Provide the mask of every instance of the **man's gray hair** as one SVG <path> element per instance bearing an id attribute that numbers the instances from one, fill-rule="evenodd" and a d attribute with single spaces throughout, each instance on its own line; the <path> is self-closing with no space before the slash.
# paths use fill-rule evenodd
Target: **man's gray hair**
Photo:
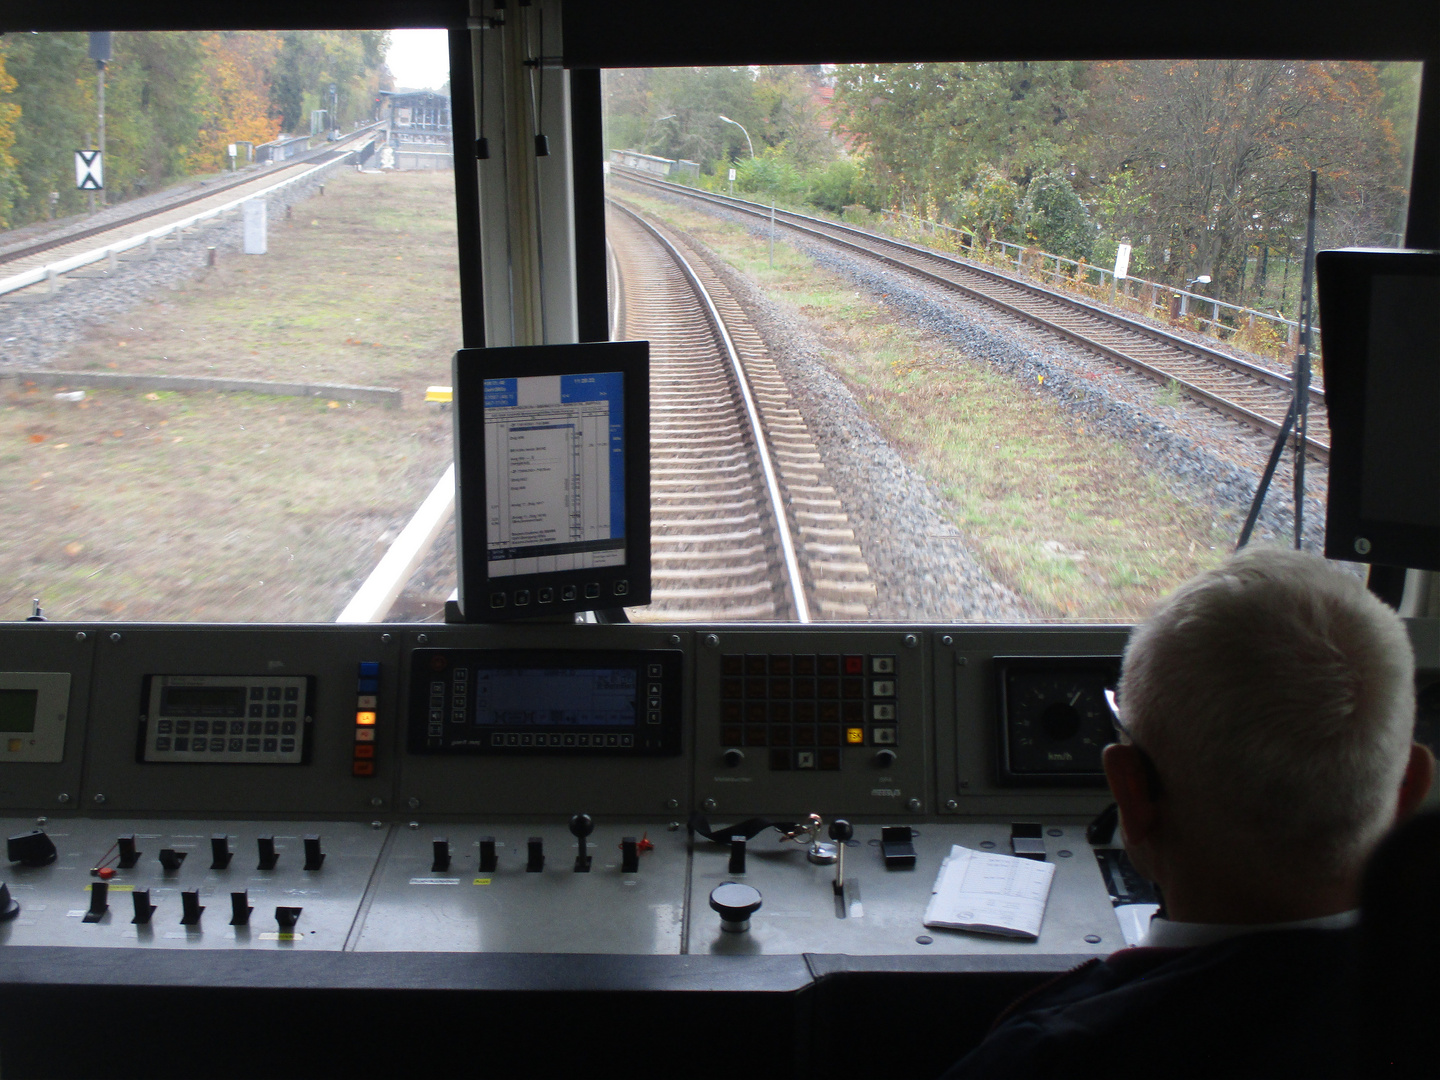
<path id="1" fill-rule="evenodd" d="M 1214 851 L 1229 847 L 1235 868 L 1338 875 L 1357 863 L 1393 820 L 1399 783 L 1406 766 L 1414 723 L 1413 653 L 1402 621 L 1352 575 L 1314 555 L 1272 548 L 1250 548 L 1178 588 L 1133 633 L 1126 648 L 1119 707 L 1136 743 L 1154 760 L 1163 791 L 1182 801 L 1199 840 Z"/>

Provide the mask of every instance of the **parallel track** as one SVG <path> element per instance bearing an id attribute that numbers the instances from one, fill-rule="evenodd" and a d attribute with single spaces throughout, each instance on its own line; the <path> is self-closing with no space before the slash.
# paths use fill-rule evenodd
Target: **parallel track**
<path id="1" fill-rule="evenodd" d="M 1292 397 L 1291 380 L 1287 376 L 1100 307 L 1023 280 L 897 240 L 778 208 L 774 213 L 776 224 L 858 253 L 981 302 L 1058 335 L 1163 383 L 1174 382 L 1185 395 L 1273 436 L 1278 434 Z M 630 182 L 768 221 L 772 208 L 733 198 L 706 193 L 657 180 L 642 173 L 612 165 L 612 173 Z M 1306 454 L 1323 464 L 1329 462 L 1329 435 L 1322 390 L 1309 388 Z"/>
<path id="2" fill-rule="evenodd" d="M 289 160 L 275 168 L 206 186 L 203 190 L 184 195 L 139 212 L 87 228 L 45 238 L 24 246 L 0 253 L 0 265 L 5 265 L 8 273 L 23 272 L 32 266 L 55 261 L 73 252 L 66 251 L 74 245 L 76 252 L 98 237 L 107 237 L 113 241 L 155 226 L 157 218 L 184 209 L 204 209 L 194 205 L 214 198 L 221 202 L 233 200 L 239 189 L 249 185 L 267 187 L 286 177 L 288 170 L 301 166 L 310 167 L 354 150 L 371 131 L 372 124 L 335 143 Z"/>
<path id="3" fill-rule="evenodd" d="M 683 242 L 612 200 L 609 231 L 616 288 L 615 337 L 651 340 L 652 606 L 636 613 L 642 619 L 836 619 L 865 617 L 876 590 L 835 490 L 826 483 L 824 466 L 781 377 L 739 304 L 704 260 L 682 250 Z"/>

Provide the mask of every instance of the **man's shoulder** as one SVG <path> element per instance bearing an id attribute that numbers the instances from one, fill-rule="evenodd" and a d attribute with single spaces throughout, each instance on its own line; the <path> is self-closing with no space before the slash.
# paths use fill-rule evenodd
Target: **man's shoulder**
<path id="1" fill-rule="evenodd" d="M 1128 1066 L 1156 1068 L 1177 1076 L 1334 1074 L 1348 1048 L 1350 932 L 1342 930 L 1285 930 L 1247 934 L 1205 946 L 1185 949 L 1128 948 L 1044 985 L 1006 1012 L 989 1037 L 948 1075 L 954 1077 L 1082 1076 Z"/>

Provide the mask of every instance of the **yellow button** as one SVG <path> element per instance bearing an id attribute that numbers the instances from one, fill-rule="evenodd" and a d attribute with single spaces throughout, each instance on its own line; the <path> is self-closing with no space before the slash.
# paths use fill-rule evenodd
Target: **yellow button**
<path id="1" fill-rule="evenodd" d="M 13 738 L 8 740 L 8 748 L 9 752 L 20 752 L 23 747 L 23 740 Z"/>
<path id="2" fill-rule="evenodd" d="M 356 712 L 356 721 L 357 725 L 374 725 L 376 722 L 376 713 L 373 711 L 363 711 Z"/>
<path id="3" fill-rule="evenodd" d="M 856 745 L 861 745 L 864 741 L 864 729 L 859 727 L 851 727 L 846 729 L 846 740 L 847 744 Z"/>

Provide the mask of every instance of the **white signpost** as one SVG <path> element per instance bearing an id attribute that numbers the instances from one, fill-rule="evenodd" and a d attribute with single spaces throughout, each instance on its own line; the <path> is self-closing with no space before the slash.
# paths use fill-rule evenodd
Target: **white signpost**
<path id="1" fill-rule="evenodd" d="M 231 165 L 232 172 L 235 171 L 236 166 L 237 148 L 237 143 L 229 143 L 227 147 Z"/>
<path id="2" fill-rule="evenodd" d="M 1120 243 L 1117 248 L 1114 270 L 1114 277 L 1122 280 L 1128 276 L 1128 266 L 1132 248 L 1130 244 Z"/>
<path id="3" fill-rule="evenodd" d="M 76 150 L 75 157 L 76 189 L 81 190 L 98 191 L 104 189 L 102 152 L 98 150 Z"/>

